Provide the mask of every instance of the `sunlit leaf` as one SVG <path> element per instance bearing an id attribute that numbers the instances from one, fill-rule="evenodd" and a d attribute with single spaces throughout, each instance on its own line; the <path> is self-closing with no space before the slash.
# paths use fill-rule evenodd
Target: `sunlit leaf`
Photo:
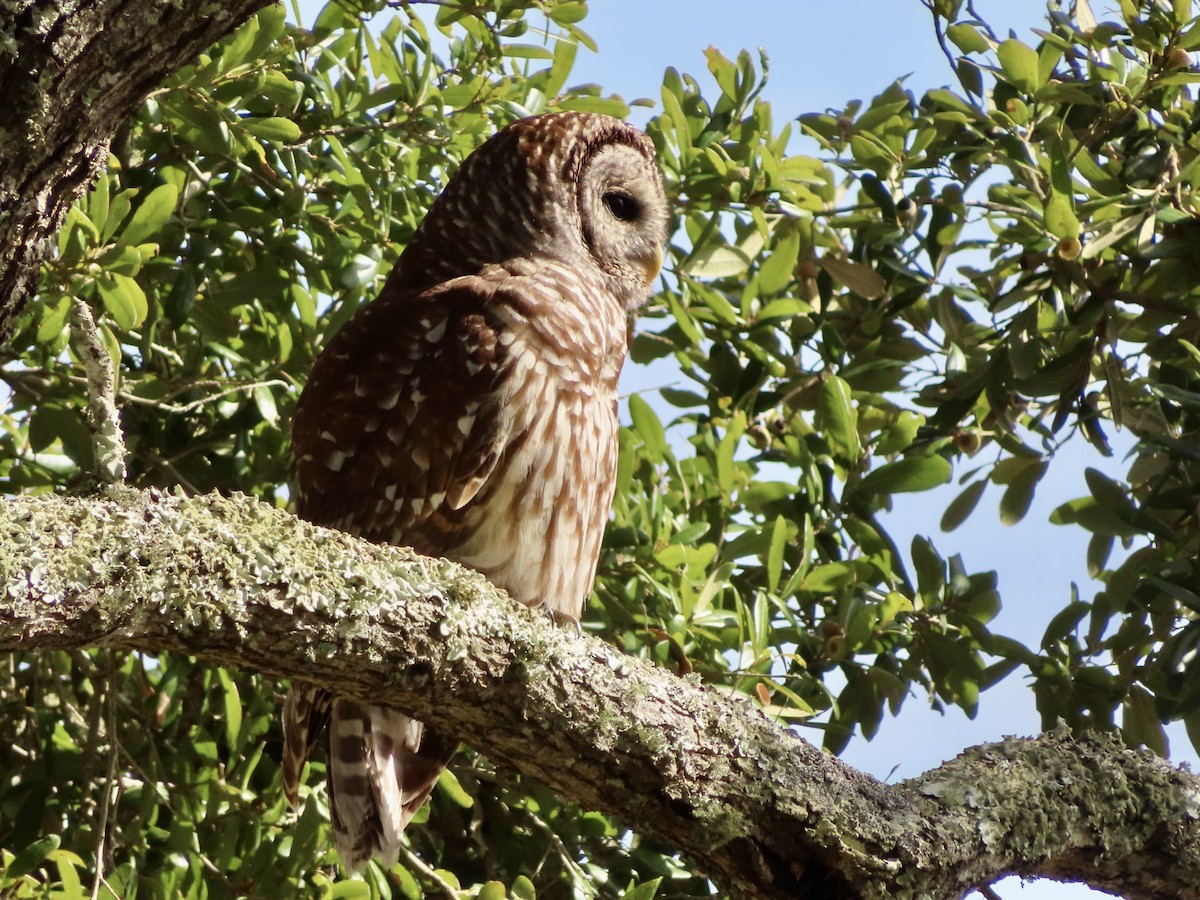
<path id="1" fill-rule="evenodd" d="M 989 42 L 979 30 L 968 24 L 956 23 L 948 26 L 946 30 L 947 37 L 964 53 L 980 52 L 986 52 L 991 46 Z"/>
<path id="2" fill-rule="evenodd" d="M 787 523 L 783 516 L 778 516 L 772 528 L 771 542 L 768 558 L 768 589 L 772 592 L 777 591 L 782 571 L 784 550 L 787 542 Z"/>
<path id="3" fill-rule="evenodd" d="M 830 375 L 822 386 L 818 408 L 818 424 L 827 439 L 849 465 L 858 459 L 861 451 L 857 429 L 857 411 L 853 402 L 851 389 L 845 380 L 835 375 Z"/>
<path id="4" fill-rule="evenodd" d="M 634 394 L 629 397 L 629 407 L 634 431 L 645 444 L 646 450 L 653 460 L 657 462 L 662 460 L 667 451 L 667 444 L 665 431 L 660 421 L 648 403 L 639 394 Z"/>
<path id="5" fill-rule="evenodd" d="M 1053 235 L 1060 238 L 1077 238 L 1081 230 L 1080 222 L 1076 217 L 1070 199 L 1056 194 L 1046 204 L 1044 216 L 1047 230 Z"/>
<path id="6" fill-rule="evenodd" d="M 118 327 L 124 330 L 131 330 L 138 327 L 146 317 L 148 310 L 148 302 L 145 294 L 139 284 L 131 277 L 116 273 L 104 273 L 96 280 L 96 285 L 103 300 L 105 309 L 113 318 Z"/>
<path id="7" fill-rule="evenodd" d="M 951 464 L 942 457 L 934 455 L 907 457 L 879 467 L 868 473 L 857 486 L 858 493 L 877 494 L 923 491 L 947 483 L 951 477 Z"/>
<path id="8" fill-rule="evenodd" d="M 162 228 L 174 211 L 178 200 L 178 192 L 174 185 L 168 183 L 157 186 L 144 197 L 120 233 L 121 241 L 128 245 L 138 245 L 151 239 Z"/>
<path id="9" fill-rule="evenodd" d="M 1004 75 L 1014 86 L 1026 93 L 1034 93 L 1040 85 L 1038 79 L 1038 54 L 1032 47 L 1014 38 L 1010 38 L 1000 43 L 995 50 Z"/>
<path id="10" fill-rule="evenodd" d="M 290 119 L 282 117 L 264 117 L 262 118 L 247 118 L 242 121 L 242 126 L 250 133 L 265 140 L 279 142 L 292 142 L 298 140 L 301 134 L 299 126 Z"/>

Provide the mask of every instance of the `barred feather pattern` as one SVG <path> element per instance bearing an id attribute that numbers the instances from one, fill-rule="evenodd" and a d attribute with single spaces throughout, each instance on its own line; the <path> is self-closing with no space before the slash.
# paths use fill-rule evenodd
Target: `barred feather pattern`
<path id="1" fill-rule="evenodd" d="M 525 605 L 544 608 L 560 620 L 577 620 L 591 587 L 615 485 L 617 446 L 616 386 L 627 349 L 629 311 L 645 300 L 660 257 L 667 209 L 651 145 L 642 132 L 604 116 L 563 112 L 521 121 L 503 130 L 467 160 L 436 203 L 379 294 L 336 335 L 317 359 L 292 424 L 299 515 L 371 540 L 407 546 L 473 567 Z M 338 697 L 324 686 L 294 684 L 284 705 L 283 789 L 293 805 L 298 804 L 303 766 L 328 722 L 330 810 L 335 842 L 346 866 L 356 870 L 372 857 L 394 862 L 404 828 L 428 796 L 458 743 L 397 710 Z M 627 198 L 615 215 L 610 195 L 618 190 Z"/>

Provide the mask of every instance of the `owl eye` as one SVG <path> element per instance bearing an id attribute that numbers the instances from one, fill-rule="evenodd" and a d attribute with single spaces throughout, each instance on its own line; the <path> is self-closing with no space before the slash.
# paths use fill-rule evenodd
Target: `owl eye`
<path id="1" fill-rule="evenodd" d="M 611 191 L 604 194 L 602 199 L 609 212 L 620 221 L 629 222 L 635 221 L 640 215 L 640 206 L 637 200 L 625 193 L 615 191 Z"/>

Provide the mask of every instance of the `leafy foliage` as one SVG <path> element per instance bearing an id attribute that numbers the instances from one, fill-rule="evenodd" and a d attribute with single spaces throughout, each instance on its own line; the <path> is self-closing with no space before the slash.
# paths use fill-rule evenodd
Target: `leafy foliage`
<path id="1" fill-rule="evenodd" d="M 1200 27 L 1187 2 L 1120 3 L 1112 21 L 1098 22 L 1085 0 L 1027 40 L 1000 37 L 958 0 L 925 0 L 959 87 L 915 93 L 898 82 L 870 100 L 776 125 L 762 94 L 767 60 L 707 53 L 718 95 L 706 98 L 696 78 L 668 69 L 650 126 L 679 215 L 661 293 L 640 320 L 634 363 L 670 360 L 686 383 L 630 396 L 615 510 L 586 624 L 615 644 L 744 696 L 839 751 L 856 730 L 869 738 L 916 687 L 974 715 L 981 691 L 1020 668 L 1031 675 L 1044 722 L 1123 731 L 1126 740 L 1166 752 L 1162 723 L 1182 719 L 1200 747 L 1200 541 L 1195 500 L 1200 464 L 1200 288 L 1197 112 L 1192 95 Z M 92 305 L 116 365 L 133 482 L 198 492 L 242 490 L 286 504 L 286 421 L 315 352 L 375 290 L 449 174 L 497 125 L 553 107 L 629 114 L 622 99 L 568 84 L 587 4 L 496 2 L 392 10 L 383 25 L 333 4 L 306 30 L 272 7 L 156 91 L 113 148 L 108 170 L 72 212 L 0 375 L 12 391 L 0 436 L 0 489 L 10 493 L 82 488 L 92 467 L 81 374 L 63 327 L 75 296 Z M 234 896 L 293 891 L 316 896 L 420 897 L 425 891 L 484 897 L 704 897 L 712 888 L 664 847 L 464 753 L 442 780 L 402 862 L 357 882 L 341 879 L 330 850 L 319 760 L 305 810 L 296 819 L 278 796 L 277 685 L 181 659 L 102 653 L 9 658 L 0 680 L 0 770 L 11 773 L 0 793 L 0 893 L 78 897 L 94 876 L 100 846 L 107 889 L 116 896 Z M 1001 602 L 993 573 L 971 573 L 924 537 L 898 548 L 880 518 L 897 492 L 923 492 L 956 478 L 963 487 L 940 521 L 951 532 L 996 488 L 1001 521 L 1019 521 L 1067 441 L 1084 441 L 1107 456 L 1113 428 L 1132 436 L 1125 480 L 1088 471 L 1089 494 L 1056 509 L 1053 521 L 1091 533 L 1087 562 L 1101 589 L 1070 598 L 1035 649 L 989 628 Z"/>

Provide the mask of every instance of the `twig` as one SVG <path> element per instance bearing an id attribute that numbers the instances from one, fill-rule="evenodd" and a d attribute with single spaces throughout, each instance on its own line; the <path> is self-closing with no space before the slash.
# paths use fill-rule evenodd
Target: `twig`
<path id="1" fill-rule="evenodd" d="M 952 72 L 957 72 L 955 56 L 950 50 L 946 42 L 946 37 L 942 23 L 942 18 L 937 11 L 935 4 L 930 0 L 922 0 L 922 3 L 932 15 L 936 39 L 942 52 L 946 59 Z"/>
<path id="2" fill-rule="evenodd" d="M 254 390 L 260 387 L 290 387 L 289 382 L 279 379 L 244 382 L 222 382 L 211 378 L 187 383 L 172 390 L 159 398 L 145 398 L 127 391 L 118 390 L 115 395 L 122 403 L 147 407 L 169 414 L 185 414 L 199 409 L 208 404 L 235 393 Z M 0 378 L 15 388 L 24 381 L 49 374 L 45 370 L 37 367 L 17 370 L 0 370 Z M 168 401 L 185 392 L 209 387 L 222 387 L 221 390 L 185 404 L 175 404 Z M 90 385 L 89 379 L 68 375 L 62 377 L 70 384 Z"/>
<path id="3" fill-rule="evenodd" d="M 999 894 L 994 891 L 990 886 L 982 886 L 977 889 L 981 896 L 987 900 L 1002 900 Z"/>
<path id="4" fill-rule="evenodd" d="M 548 824 L 536 814 L 526 810 L 531 820 L 546 836 L 550 844 L 557 852 L 565 867 L 575 883 L 576 887 L 583 890 L 588 896 L 596 896 L 598 891 L 591 885 L 590 880 L 579 864 L 572 856 L 569 850 L 561 839 Z"/>
<path id="5" fill-rule="evenodd" d="M 127 402 L 150 407 L 170 414 L 184 414 L 199 409 L 205 405 L 232 394 L 245 391 L 251 391 L 261 387 L 289 387 L 288 382 L 278 379 L 270 379 L 261 381 L 233 384 L 217 392 L 182 405 L 170 404 L 162 399 L 156 400 L 123 393 L 122 398 Z M 173 392 L 168 397 L 196 387 L 219 384 L 214 382 L 197 382 Z"/>
<path id="6" fill-rule="evenodd" d="M 90 900 L 98 900 L 100 889 L 105 883 L 103 875 L 105 852 L 108 835 L 108 825 L 117 779 L 117 768 L 119 749 L 117 741 L 117 718 L 116 714 L 117 698 L 117 674 L 116 655 L 114 651 L 108 651 L 110 668 L 106 680 L 108 714 L 107 728 L 108 734 L 108 765 L 104 785 L 99 820 L 97 827 L 95 854 L 95 871 Z"/>
<path id="7" fill-rule="evenodd" d="M 192 495 L 203 493 L 174 466 L 173 462 L 143 447 L 138 447 L 137 458 L 159 468 L 171 478 L 174 483 L 182 487 L 185 492 Z"/>
<path id="8" fill-rule="evenodd" d="M 990 40 L 999 44 L 1000 40 L 991 26 L 982 17 L 976 9 L 974 0 L 967 0 L 966 7 L 969 15 L 975 25 L 982 29 Z"/>
<path id="9" fill-rule="evenodd" d="M 87 380 L 88 407 L 96 458 L 96 468 L 99 476 L 105 483 L 122 483 L 126 476 L 125 449 L 118 411 L 115 402 L 115 381 L 112 361 L 99 335 L 95 321 L 87 304 L 76 298 L 72 305 L 71 334 L 74 348 L 82 363 Z"/>
<path id="10" fill-rule="evenodd" d="M 451 900 L 458 900 L 460 895 L 459 891 L 443 878 L 431 867 L 408 847 L 402 844 L 399 848 L 406 864 L 415 869 L 431 881 L 440 889 L 441 893 Z"/>

